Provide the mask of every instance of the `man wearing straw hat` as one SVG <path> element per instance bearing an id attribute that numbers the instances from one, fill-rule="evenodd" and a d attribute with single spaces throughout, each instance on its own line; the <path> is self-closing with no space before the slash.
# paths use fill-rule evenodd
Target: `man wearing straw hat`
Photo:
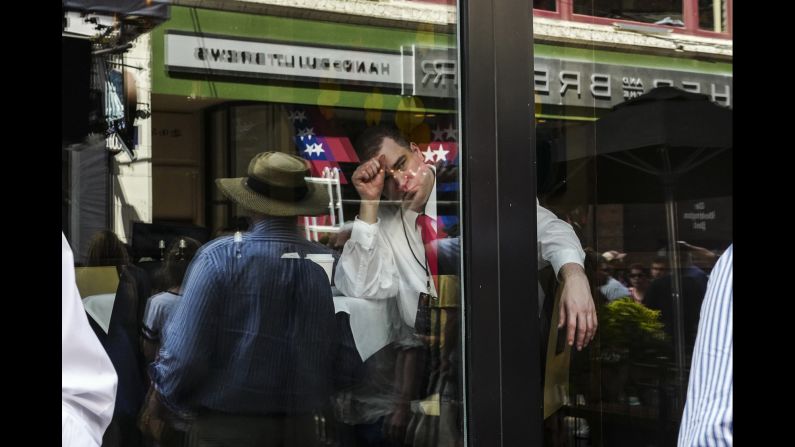
<path id="1" fill-rule="evenodd" d="M 265 152 L 256 155 L 250 162 L 246 178 L 216 179 L 216 184 L 229 199 L 254 214 L 249 232 L 219 238 L 202 247 L 189 267 L 181 300 L 166 328 L 159 358 L 150 368 L 153 382 L 164 404 L 194 419 L 188 435 L 196 445 L 231 446 L 275 445 L 298 446 L 313 445 L 316 435 L 315 416 L 333 390 L 335 353 L 339 339 L 328 276 L 322 267 L 304 258 L 307 254 L 324 252 L 325 248 L 304 239 L 298 231 L 296 216 L 321 214 L 327 211 L 329 198 L 326 189 L 305 181 L 310 174 L 306 162 L 300 157 L 278 152 Z"/>

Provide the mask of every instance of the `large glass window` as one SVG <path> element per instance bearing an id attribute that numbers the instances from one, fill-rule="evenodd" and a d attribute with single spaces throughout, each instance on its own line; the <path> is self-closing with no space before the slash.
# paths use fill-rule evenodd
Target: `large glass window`
<path id="1" fill-rule="evenodd" d="M 652 53 L 639 46 L 628 52 L 597 40 L 578 42 L 587 52 L 565 44 L 538 44 L 538 34 L 535 54 L 538 181 L 539 201 L 574 228 L 586 253 L 585 267 L 598 308 L 599 327 L 595 342 L 581 351 L 566 352 L 553 329 L 541 343 L 548 349 L 545 361 L 545 441 L 546 445 L 676 446 L 688 388 L 691 366 L 707 284 L 718 259 L 732 243 L 732 157 L 731 64 L 720 61 L 693 64 L 686 55 Z M 652 22 L 681 18 L 681 3 L 640 2 L 596 2 L 575 2 L 575 13 Z M 546 309 L 546 318 L 554 318 L 553 309 Z M 707 64 L 720 69 L 711 72 Z"/>
<path id="2" fill-rule="evenodd" d="M 402 3 L 419 21 L 412 23 L 396 20 L 394 5 L 367 4 L 368 11 L 319 12 L 309 20 L 303 10 L 245 13 L 173 6 L 170 20 L 151 33 L 151 117 L 141 140 L 152 148 L 133 162 L 101 151 L 64 157 L 66 169 L 110 159 L 112 167 L 91 178 L 113 184 L 113 175 L 125 175 L 136 191 L 117 185 L 112 202 L 128 209 L 99 226 L 73 221 L 78 287 L 91 325 L 119 376 L 116 410 L 102 445 L 205 445 L 384 446 L 464 445 L 463 350 L 461 266 L 461 167 L 455 1 Z M 64 176 L 64 189 L 74 207 L 87 198 L 88 182 Z"/>
<path id="3" fill-rule="evenodd" d="M 699 315 L 710 272 L 719 256 L 732 242 L 731 146 L 714 132 L 730 132 L 731 114 L 719 105 L 704 108 L 719 117 L 719 128 L 700 131 L 691 138 L 715 138 L 714 147 L 689 146 L 671 147 L 662 143 L 649 147 L 629 147 L 615 151 L 610 145 L 633 139 L 631 124 L 620 131 L 606 127 L 617 113 L 608 113 L 594 123 L 539 122 L 538 133 L 539 148 L 550 143 L 560 155 L 550 166 L 548 177 L 539 177 L 542 202 L 574 227 L 586 249 L 586 267 L 599 307 L 599 331 L 595 345 L 572 354 L 569 381 L 568 411 L 559 414 L 560 424 L 546 435 L 554 439 L 565 434 L 571 439 L 587 439 L 607 445 L 638 445 L 675 445 L 698 327 Z M 681 172 L 674 185 L 664 185 L 671 169 Z M 714 184 L 706 185 L 698 177 L 713 178 Z M 586 141 L 585 156 L 575 155 Z M 697 113 L 695 104 L 692 112 L 685 107 L 680 113 Z"/>
<path id="4" fill-rule="evenodd" d="M 112 66 L 132 68 L 152 117 L 130 112 L 127 93 L 115 97 L 128 114 L 124 143 L 137 153 L 103 145 L 62 153 L 65 229 L 74 252 L 77 284 L 88 320 L 119 375 L 116 410 L 102 444 L 258 445 L 266 440 L 301 446 L 481 445 L 475 432 L 510 445 L 540 434 L 536 392 L 542 390 L 545 445 L 674 445 L 678 432 L 707 280 L 732 238 L 731 62 L 705 54 L 613 44 L 570 35 L 536 38 L 532 71 L 523 58 L 529 38 L 517 39 L 518 28 L 497 26 L 516 16 L 516 2 L 468 3 L 470 36 L 458 36 L 456 1 L 429 0 L 416 2 L 337 2 L 312 11 L 247 3 L 223 10 L 173 5 L 169 18 Z M 568 346 L 558 327 L 563 279 L 552 264 L 535 272 L 533 216 L 565 227 L 566 239 L 584 248 L 584 269 L 600 324 L 594 340 L 581 350 Z M 559 20 L 605 18 L 683 27 L 683 2 L 549 1 L 534 1 L 532 7 Z M 731 19 L 730 2 L 698 2 L 699 28 L 724 33 Z M 529 138 L 528 96 L 520 89 L 531 79 L 535 89 L 535 140 Z M 91 94 L 128 87 L 126 70 L 112 82 L 98 81 Z M 460 89 L 459 60 L 468 66 L 466 89 Z M 467 272 L 470 301 L 464 300 L 462 265 Z M 539 209 L 526 181 L 536 181 Z M 538 251 L 556 235 L 548 229 Z M 462 215 L 462 193 L 466 193 L 468 215 Z M 471 46 L 462 59 L 457 42 Z M 570 251 L 570 261 L 579 261 L 579 249 Z"/>

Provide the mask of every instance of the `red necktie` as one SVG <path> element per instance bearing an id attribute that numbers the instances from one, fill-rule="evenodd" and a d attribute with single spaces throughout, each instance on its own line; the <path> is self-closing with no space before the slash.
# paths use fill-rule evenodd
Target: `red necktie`
<path id="1" fill-rule="evenodd" d="M 438 290 L 437 278 L 438 272 L 438 264 L 436 240 L 441 236 L 442 237 L 446 236 L 443 231 L 439 235 L 434 227 L 434 220 L 425 214 L 420 214 L 417 218 L 416 224 L 420 229 L 422 239 L 425 250 L 425 254 L 427 261 L 428 267 L 436 285 Z"/>

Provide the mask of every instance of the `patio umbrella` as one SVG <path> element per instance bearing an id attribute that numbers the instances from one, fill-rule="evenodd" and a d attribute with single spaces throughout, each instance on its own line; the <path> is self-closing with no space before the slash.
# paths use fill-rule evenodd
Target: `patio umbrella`
<path id="1" fill-rule="evenodd" d="M 643 95 L 615 106 L 612 111 L 593 123 L 573 128 L 564 135 L 566 144 L 559 145 L 555 157 L 559 161 L 565 160 L 569 163 L 568 176 L 595 175 L 595 179 L 592 202 L 621 204 L 636 203 L 664 203 L 665 209 L 669 263 L 672 274 L 672 307 L 674 311 L 674 347 L 679 383 L 684 384 L 685 357 L 684 332 L 682 321 L 682 277 L 677 234 L 676 201 L 732 195 L 732 110 L 710 102 L 709 96 L 687 92 L 671 87 L 658 87 Z"/>

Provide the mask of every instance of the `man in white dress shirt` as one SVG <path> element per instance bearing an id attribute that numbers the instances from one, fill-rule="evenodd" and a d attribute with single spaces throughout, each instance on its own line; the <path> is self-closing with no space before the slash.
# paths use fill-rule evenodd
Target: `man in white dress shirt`
<path id="1" fill-rule="evenodd" d="M 112 418 L 116 394 L 117 376 L 113 366 L 105 351 L 90 326 L 76 286 L 73 255 L 66 239 L 62 232 L 62 446 L 88 447 L 100 445 L 104 433 Z"/>
<path id="2" fill-rule="evenodd" d="M 422 378 L 428 354 L 423 354 L 423 343 L 430 341 L 430 309 L 419 300 L 446 300 L 437 293 L 443 259 L 460 253 L 460 239 L 439 239 L 441 231 L 437 224 L 436 193 L 436 170 L 426 163 L 418 145 L 408 142 L 397 130 L 380 126 L 367 129 L 357 140 L 356 149 L 363 162 L 352 175 L 352 182 L 361 198 L 360 211 L 353 224 L 350 239 L 346 242 L 335 272 L 335 285 L 345 295 L 374 305 L 358 307 L 376 309 L 363 318 L 364 312 L 351 312 L 351 328 L 358 348 L 369 340 L 378 339 L 375 349 L 383 345 L 381 341 L 390 343 L 365 362 L 366 378 L 361 386 L 350 391 L 345 413 L 350 417 L 343 421 L 353 425 L 356 439 L 369 445 L 396 446 L 411 442 L 409 402 L 440 389 L 454 389 L 456 379 L 451 374 L 444 384 L 444 372 Z M 568 324 L 568 344 L 575 344 L 579 350 L 592 340 L 597 326 L 595 307 L 583 266 L 584 253 L 571 226 L 557 218 L 537 203 L 539 269 L 551 264 L 562 285 L 559 327 Z M 443 364 L 451 360 L 446 354 L 435 360 Z M 444 417 L 455 419 L 456 410 L 450 410 Z M 457 328 L 451 324 L 442 332 L 456 332 Z M 449 439 L 460 438 L 461 433 L 448 433 Z M 421 390 L 426 379 L 430 389 Z"/>
<path id="3" fill-rule="evenodd" d="M 375 127 L 367 130 L 358 140 L 357 149 L 363 162 L 352 175 L 352 182 L 361 198 L 360 211 L 354 222 L 351 236 L 345 245 L 335 273 L 335 283 L 338 289 L 347 296 L 379 300 L 384 300 L 396 297 L 399 312 L 406 326 L 414 329 L 420 292 L 436 296 L 435 284 L 430 281 L 421 234 L 417 226 L 418 217 L 425 215 L 436 223 L 435 172 L 432 166 L 424 163 L 422 153 L 417 145 L 409 142 L 396 130 L 383 127 Z M 567 343 L 581 349 L 593 339 L 598 324 L 594 303 L 583 267 L 584 253 L 571 226 L 558 218 L 550 211 L 540 206 L 537 200 L 537 229 L 539 269 L 551 264 L 562 287 L 559 326 L 567 325 Z"/>

